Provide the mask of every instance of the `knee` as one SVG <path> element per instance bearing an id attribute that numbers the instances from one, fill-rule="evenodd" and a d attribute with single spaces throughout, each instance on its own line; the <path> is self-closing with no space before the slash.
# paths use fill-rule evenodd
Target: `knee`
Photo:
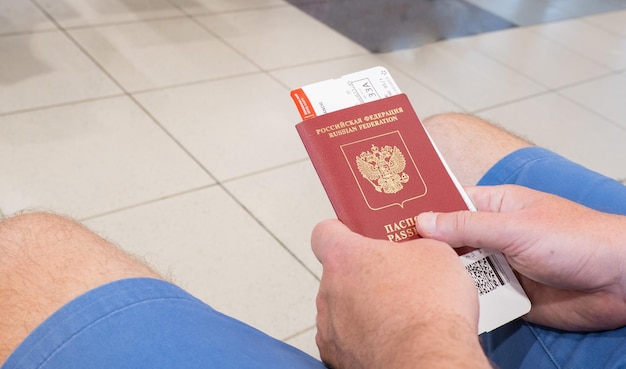
<path id="1" fill-rule="evenodd" d="M 41 212 L 33 212 L 16 215 L 0 221 L 0 253 L 5 261 L 0 266 L 20 265 L 29 264 L 33 262 L 43 262 L 50 258 L 55 259 L 67 254 L 71 250 L 67 249 L 74 243 L 68 241 L 75 238 L 77 234 L 88 234 L 87 230 L 78 223 L 62 216 L 54 214 Z"/>
<path id="2" fill-rule="evenodd" d="M 9 248 L 15 248 L 29 240 L 38 239 L 58 238 L 75 228 L 81 227 L 79 224 L 69 219 L 56 214 L 41 212 L 35 212 L 31 213 L 25 213 L 16 215 L 0 221 L 0 247 Z"/>
<path id="3" fill-rule="evenodd" d="M 458 130 L 466 128 L 469 128 L 469 126 L 473 125 L 478 118 L 472 115 L 464 113 L 451 112 L 449 113 L 442 113 L 433 115 L 426 118 L 422 122 L 427 129 L 428 130 L 452 130 L 450 129 Z"/>
<path id="4" fill-rule="evenodd" d="M 458 121 L 466 119 L 470 119 L 474 117 L 473 115 L 467 113 L 457 112 L 449 112 L 445 113 L 441 113 L 435 114 L 426 118 L 425 121 L 436 122 L 449 122 Z"/>
<path id="5" fill-rule="evenodd" d="M 70 221 L 69 219 L 57 214 L 45 212 L 26 212 L 10 216 L 0 221 L 0 232 L 7 231 L 14 228 L 35 228 L 61 224 Z"/>
<path id="6" fill-rule="evenodd" d="M 461 113 L 441 113 L 425 118 L 422 122 L 426 130 L 440 149 L 445 149 L 447 145 L 452 149 L 462 143 L 464 138 L 471 137 L 483 129 L 480 122 L 477 122 L 478 118 L 469 114 Z"/>
<path id="7" fill-rule="evenodd" d="M 99 283 L 131 276 L 148 276 L 158 278 L 158 274 L 154 272 L 147 266 L 74 220 L 55 214 L 37 212 L 22 214 L 0 221 L 0 279 L 3 273 L 32 274 L 33 278 L 53 275 L 58 277 L 71 276 L 87 284 L 91 281 L 94 286 Z"/>

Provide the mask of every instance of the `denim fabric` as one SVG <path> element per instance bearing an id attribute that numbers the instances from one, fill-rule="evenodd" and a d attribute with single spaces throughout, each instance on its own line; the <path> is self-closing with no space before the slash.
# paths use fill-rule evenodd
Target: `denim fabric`
<path id="1" fill-rule="evenodd" d="M 241 322 L 219 313 L 174 285 L 155 279 L 134 278 L 117 281 L 92 290 L 70 302 L 50 317 L 28 336 L 3 365 L 1 369 L 82 369 L 127 368 L 140 369 L 179 368 L 183 369 L 228 368 L 288 368 L 323 369 L 324 365 L 316 359 Z"/>

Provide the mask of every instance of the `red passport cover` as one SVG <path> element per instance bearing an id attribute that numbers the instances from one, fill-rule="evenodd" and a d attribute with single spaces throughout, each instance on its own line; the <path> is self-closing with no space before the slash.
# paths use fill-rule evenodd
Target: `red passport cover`
<path id="1" fill-rule="evenodd" d="M 446 212 L 469 209 L 444 165 L 406 95 L 401 94 L 330 113 L 300 122 L 296 127 L 335 211 L 338 218 L 352 230 L 368 237 L 399 242 L 419 237 L 415 227 L 415 219 L 418 214 L 429 211 Z"/>

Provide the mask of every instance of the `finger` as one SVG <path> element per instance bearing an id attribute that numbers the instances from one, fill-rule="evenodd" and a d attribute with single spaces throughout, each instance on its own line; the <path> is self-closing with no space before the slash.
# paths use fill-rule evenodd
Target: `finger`
<path id="1" fill-rule="evenodd" d="M 520 186 L 512 185 L 499 185 L 497 186 L 480 186 L 466 187 L 465 191 L 471 199 L 478 211 L 493 212 L 508 212 L 520 209 L 525 204 L 527 199 L 531 197 L 531 190 Z"/>
<path id="2" fill-rule="evenodd" d="M 335 252 L 346 244 L 350 238 L 356 235 L 349 230 L 343 223 L 335 219 L 333 220 L 327 220 L 320 223 L 315 226 L 312 232 L 311 241 L 312 250 L 318 260 L 324 265 L 329 258 L 329 254 Z"/>
<path id="3" fill-rule="evenodd" d="M 504 249 L 506 246 L 502 241 L 504 236 L 508 236 L 507 232 L 509 232 L 506 219 L 498 213 L 461 211 L 450 213 L 423 213 L 418 216 L 416 225 L 418 232 L 422 237 L 434 239 L 444 242 L 454 247 L 469 246 L 479 248 Z"/>

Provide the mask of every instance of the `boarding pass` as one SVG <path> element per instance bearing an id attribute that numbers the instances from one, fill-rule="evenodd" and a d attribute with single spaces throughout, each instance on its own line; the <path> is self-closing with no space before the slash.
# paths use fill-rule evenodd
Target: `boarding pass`
<path id="1" fill-rule="evenodd" d="M 303 120 L 308 119 L 342 109 L 400 94 L 400 90 L 387 69 L 381 66 L 377 66 L 365 70 L 345 75 L 336 79 L 331 79 L 307 85 L 292 91 L 291 96 L 294 101 Z"/>

